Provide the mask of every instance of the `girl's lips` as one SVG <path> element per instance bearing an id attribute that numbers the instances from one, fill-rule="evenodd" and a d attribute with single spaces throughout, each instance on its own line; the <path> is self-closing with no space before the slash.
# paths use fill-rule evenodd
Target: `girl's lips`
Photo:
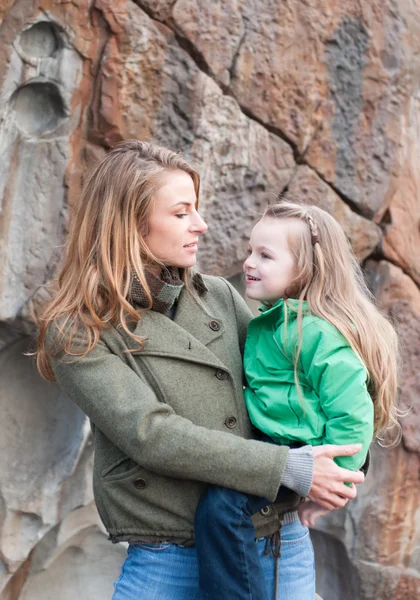
<path id="1" fill-rule="evenodd" d="M 255 283 L 260 281 L 260 279 L 254 277 L 249 275 L 246 275 L 246 283 Z"/>

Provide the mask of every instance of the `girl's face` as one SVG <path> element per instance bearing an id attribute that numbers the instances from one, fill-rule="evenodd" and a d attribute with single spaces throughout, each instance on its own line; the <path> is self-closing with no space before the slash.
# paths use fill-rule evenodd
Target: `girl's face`
<path id="1" fill-rule="evenodd" d="M 167 265 L 183 268 L 194 266 L 196 262 L 197 245 L 199 236 L 207 231 L 207 226 L 196 210 L 197 201 L 193 181 L 185 171 L 174 171 L 164 175 L 163 184 L 156 193 L 149 220 L 148 232 L 144 239 L 149 249 L 153 255 Z"/>
<path id="2" fill-rule="evenodd" d="M 257 223 L 251 233 L 248 250 L 248 257 L 244 263 L 244 270 L 246 277 L 246 294 L 248 298 L 273 304 L 281 298 L 286 297 L 286 291 L 290 291 L 292 284 L 298 273 L 297 263 L 289 248 L 289 237 L 292 239 L 293 229 L 302 225 L 298 219 L 279 219 L 266 217 Z"/>

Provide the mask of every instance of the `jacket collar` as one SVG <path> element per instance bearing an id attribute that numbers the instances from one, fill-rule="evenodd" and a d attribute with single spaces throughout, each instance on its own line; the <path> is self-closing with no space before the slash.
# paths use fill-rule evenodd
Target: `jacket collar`
<path id="1" fill-rule="evenodd" d="M 211 365 L 217 368 L 228 370 L 224 364 L 211 350 L 212 346 L 217 344 L 225 330 L 223 321 L 219 315 L 212 314 L 200 298 L 195 298 L 184 287 L 179 297 L 175 318 L 172 320 L 160 313 L 150 310 L 142 313 L 140 322 L 135 325 L 135 334 L 142 337 L 145 341 L 145 346 L 143 350 L 136 348 L 132 354 L 142 356 L 172 356 L 181 360 Z M 205 294 L 206 286 L 200 274 L 196 273 L 194 285 L 199 295 L 196 285 L 200 285 L 201 297 Z"/>
<path id="2" fill-rule="evenodd" d="M 258 310 L 261 312 L 261 316 L 275 315 L 278 319 L 279 316 L 283 321 L 285 312 L 287 309 L 287 315 L 289 319 L 297 316 L 299 305 L 299 300 L 291 298 L 285 299 L 281 298 L 272 306 L 261 305 Z M 304 313 L 309 312 L 309 309 L 307 301 L 302 301 L 302 308 Z"/>

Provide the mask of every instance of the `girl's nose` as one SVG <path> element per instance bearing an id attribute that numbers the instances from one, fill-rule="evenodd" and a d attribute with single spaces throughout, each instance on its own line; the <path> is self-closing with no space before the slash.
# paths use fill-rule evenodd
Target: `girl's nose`
<path id="1" fill-rule="evenodd" d="M 249 255 L 247 259 L 244 261 L 243 268 L 245 270 L 255 268 L 255 267 L 252 260 L 251 259 L 252 255 Z"/>

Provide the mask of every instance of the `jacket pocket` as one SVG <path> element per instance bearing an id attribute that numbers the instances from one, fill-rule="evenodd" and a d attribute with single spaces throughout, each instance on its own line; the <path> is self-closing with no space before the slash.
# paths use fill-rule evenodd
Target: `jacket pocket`
<path id="1" fill-rule="evenodd" d="M 106 481 L 115 481 L 123 479 L 132 475 L 138 471 L 142 467 L 139 465 L 129 457 L 124 457 L 116 461 L 112 464 L 101 471 L 101 477 Z"/>

